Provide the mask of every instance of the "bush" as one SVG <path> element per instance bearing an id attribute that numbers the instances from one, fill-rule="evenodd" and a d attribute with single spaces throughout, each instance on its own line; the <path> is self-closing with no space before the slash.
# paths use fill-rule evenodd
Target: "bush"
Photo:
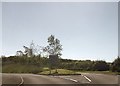
<path id="1" fill-rule="evenodd" d="M 105 71 L 109 70 L 109 65 L 104 61 L 96 61 L 93 65 L 93 70 L 98 71 Z"/>
<path id="2" fill-rule="evenodd" d="M 112 66 L 111 68 L 113 72 L 120 72 L 120 57 L 118 55 L 118 58 L 113 61 Z"/>

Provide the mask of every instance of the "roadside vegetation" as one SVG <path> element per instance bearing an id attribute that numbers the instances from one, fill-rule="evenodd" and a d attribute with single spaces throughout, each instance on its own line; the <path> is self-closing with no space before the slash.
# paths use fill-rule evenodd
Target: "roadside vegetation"
<path id="1" fill-rule="evenodd" d="M 119 67 L 120 69 L 120 58 L 118 57 L 114 62 L 110 63 L 104 62 L 106 61 L 98 61 L 82 60 L 77 60 L 63 59 L 59 59 L 59 65 L 57 65 L 57 70 L 58 74 L 74 74 L 78 73 L 78 74 L 82 72 L 89 72 L 100 73 L 113 74 L 118 73 L 120 72 Z M 9 57 L 2 57 L 2 72 L 5 73 L 32 73 L 45 74 L 49 74 L 50 72 L 49 58 L 45 57 L 41 57 L 37 56 L 33 57 L 28 57 L 30 58 L 23 56 L 25 57 L 11 56 Z M 51 68 L 51 74 L 53 74 L 55 70 L 55 68 Z"/>
<path id="2" fill-rule="evenodd" d="M 30 45 L 30 47 L 24 46 L 22 47 L 26 50 L 24 52 L 20 50 L 16 52 L 16 55 L 14 56 L 10 56 L 8 57 L 2 56 L 2 72 L 5 73 L 28 73 L 45 74 L 79 74 L 82 72 L 94 72 L 98 73 L 98 71 L 104 73 L 120 73 L 120 60 L 119 55 L 113 62 L 109 63 L 108 62 L 101 60 L 92 61 L 90 60 L 79 60 L 63 59 L 61 58 L 62 52 L 61 54 L 62 49 L 62 45 L 60 44 L 60 40 L 59 40 L 52 35 L 48 38 L 47 43 L 48 41 L 48 45 L 44 47 L 36 45 L 32 42 Z"/>
<path id="3" fill-rule="evenodd" d="M 65 69 L 57 69 L 57 73 L 56 74 L 56 69 L 52 69 L 51 71 L 49 68 L 49 70 L 41 72 L 38 74 L 48 75 L 52 74 L 53 75 L 68 75 L 79 74 L 81 74 L 74 71 Z"/>

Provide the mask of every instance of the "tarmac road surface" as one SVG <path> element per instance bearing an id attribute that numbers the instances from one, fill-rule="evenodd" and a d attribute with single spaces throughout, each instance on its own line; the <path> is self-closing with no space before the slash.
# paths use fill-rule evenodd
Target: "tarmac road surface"
<path id="1" fill-rule="evenodd" d="M 27 86 L 29 84 L 31 86 L 30 84 L 32 84 L 32 86 L 38 85 L 43 84 L 41 85 L 46 84 L 44 85 L 56 84 L 56 85 L 58 84 L 69 85 L 67 84 L 71 85 L 69 84 L 74 85 L 78 85 L 79 83 L 79 86 L 82 86 L 86 84 L 86 86 L 88 86 L 88 84 L 97 84 L 96 86 L 100 86 L 98 84 L 106 84 L 106 86 L 118 86 L 118 80 L 119 80 L 117 75 L 113 75 L 101 74 L 85 73 L 82 73 L 82 75 L 76 75 L 60 76 L 52 76 L 48 75 L 50 76 L 44 75 L 28 74 L 9 74 L 5 73 L 7 74 L 2 74 L 2 82 L 3 86 L 5 85 L 3 84 L 16 84 L 14 85 L 19 86 L 24 84 L 24 86 Z M 89 85 L 91 86 L 93 85 Z M 100 85 L 102 86 L 104 85 Z M 108 84 L 110 85 L 107 85 Z M 115 84 L 117 85 L 114 85 Z"/>

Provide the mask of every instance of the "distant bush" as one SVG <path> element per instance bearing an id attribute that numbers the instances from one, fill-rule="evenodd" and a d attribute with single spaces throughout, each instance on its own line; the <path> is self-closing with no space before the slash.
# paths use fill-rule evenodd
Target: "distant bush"
<path id="1" fill-rule="evenodd" d="M 118 55 L 118 58 L 114 60 L 112 64 L 111 69 L 113 72 L 120 72 L 120 57 Z"/>
<path id="2" fill-rule="evenodd" d="M 11 57 L 6 57 L 2 58 L 2 64 L 3 66 L 7 64 L 18 64 L 29 65 L 33 65 L 37 66 L 44 67 L 48 66 L 48 58 L 44 57 L 37 57 L 39 56 L 34 57 L 30 57 L 22 56 L 23 57 L 19 56 L 9 56 Z"/>
<path id="3" fill-rule="evenodd" d="M 104 61 L 96 61 L 93 65 L 93 70 L 98 71 L 105 71 L 109 70 L 109 65 Z"/>

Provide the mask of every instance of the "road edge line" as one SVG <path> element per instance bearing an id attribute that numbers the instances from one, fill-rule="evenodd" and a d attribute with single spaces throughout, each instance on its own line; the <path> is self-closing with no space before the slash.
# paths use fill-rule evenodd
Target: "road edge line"
<path id="1" fill-rule="evenodd" d="M 21 81 L 19 85 L 17 86 L 21 86 L 24 82 L 24 81 L 21 75 L 20 77 Z"/>
<path id="2" fill-rule="evenodd" d="M 90 82 L 92 82 L 92 80 L 87 77 L 88 76 L 83 75 L 82 76 Z"/>

